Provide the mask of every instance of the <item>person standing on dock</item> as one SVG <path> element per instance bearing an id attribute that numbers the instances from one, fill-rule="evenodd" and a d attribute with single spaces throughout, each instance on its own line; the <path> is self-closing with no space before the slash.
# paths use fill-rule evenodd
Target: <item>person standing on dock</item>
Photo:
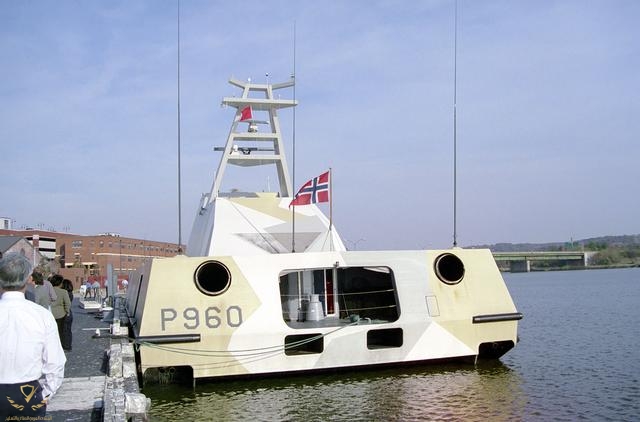
<path id="1" fill-rule="evenodd" d="M 99 301 L 100 297 L 100 290 L 101 286 L 99 281 L 97 279 L 93 282 L 92 287 L 93 297 L 95 301 Z"/>
<path id="2" fill-rule="evenodd" d="M 66 360 L 57 331 L 55 320 L 51 312 L 36 304 L 25 299 L 24 292 L 32 267 L 28 259 L 19 253 L 7 253 L 0 260 L 0 422 L 13 417 L 23 417 L 27 420 L 40 419 L 45 416 L 47 401 L 56 393 L 63 381 Z"/>
<path id="3" fill-rule="evenodd" d="M 43 275 L 35 270 L 31 276 L 36 286 L 36 302 L 47 309 L 50 309 L 51 305 L 57 298 L 57 296 L 53 287 L 49 281 L 44 279 Z"/>
<path id="4" fill-rule="evenodd" d="M 36 287 L 37 287 L 34 281 L 32 276 L 30 276 L 27 281 L 24 294 L 26 299 L 35 303 L 36 301 Z"/>
<path id="5" fill-rule="evenodd" d="M 85 289 L 84 290 L 84 295 L 83 297 L 84 299 L 91 298 L 92 289 L 92 285 L 91 281 L 87 279 L 84 284 Z"/>
<path id="6" fill-rule="evenodd" d="M 72 331 L 73 313 L 70 305 L 70 309 L 64 321 L 63 334 L 61 337 L 62 346 L 65 351 L 72 351 Z M 62 289 L 68 293 L 69 298 L 71 305 L 73 302 L 73 286 L 72 282 L 68 279 L 64 279 L 62 283 Z"/>
<path id="7" fill-rule="evenodd" d="M 68 294 L 66 290 L 62 289 L 63 277 L 58 274 L 52 275 L 51 282 L 57 296 L 57 300 L 51 304 L 51 311 L 57 323 L 59 335 L 63 349 L 67 352 L 70 348 L 70 341 L 67 339 L 64 327 L 67 319 L 71 311 L 71 302 Z"/>

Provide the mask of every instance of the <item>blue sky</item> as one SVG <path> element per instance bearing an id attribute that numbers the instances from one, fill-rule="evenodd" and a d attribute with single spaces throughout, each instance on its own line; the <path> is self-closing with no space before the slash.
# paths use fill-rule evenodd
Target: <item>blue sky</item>
<path id="1" fill-rule="evenodd" d="M 185 1 L 181 3 L 181 110 L 183 242 L 187 239 L 201 193 L 209 191 L 220 156 L 212 149 L 225 143 L 234 110 L 219 107 L 222 98 L 240 93 L 227 82 L 230 77 L 277 82 L 287 80 L 293 70 L 293 31 L 296 26 L 296 187 L 330 167 L 334 170 L 334 222 L 348 245 L 363 249 L 445 248 L 452 244 L 454 1 Z M 640 1 L 458 1 L 457 132 L 458 158 L 458 244 L 464 246 L 489 243 L 565 241 L 602 235 L 639 233 L 640 119 Z M 15 219 L 15 227 L 42 225 L 81 234 L 108 232 L 161 241 L 177 241 L 177 64 L 177 1 L 4 1 L 0 9 L 0 178 L 0 215 Z M 258 172 L 252 182 L 242 177 L 224 184 L 228 188 L 264 190 L 268 177 Z M 291 167 L 292 111 L 280 112 Z"/>

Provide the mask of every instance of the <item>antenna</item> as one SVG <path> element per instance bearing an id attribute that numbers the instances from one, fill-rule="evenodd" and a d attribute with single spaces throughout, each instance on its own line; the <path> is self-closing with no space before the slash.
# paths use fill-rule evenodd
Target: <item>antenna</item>
<path id="1" fill-rule="evenodd" d="M 293 189 L 296 189 L 296 118 L 296 107 L 293 107 L 292 124 L 292 161 L 293 159 L 292 168 L 292 183 Z M 293 101 L 296 102 L 296 57 L 296 22 L 294 19 L 293 34 L 293 72 L 292 76 L 294 84 L 293 85 Z M 295 253 L 295 203 L 292 208 L 292 253 Z"/>
<path id="2" fill-rule="evenodd" d="M 456 0 L 455 5 L 454 34 L 454 84 L 453 107 L 453 247 L 457 247 L 457 121 L 456 117 L 457 99 L 457 21 L 458 5 Z"/>
<path id="3" fill-rule="evenodd" d="M 177 1 L 178 8 L 177 13 L 177 173 L 178 195 L 178 249 L 182 254 L 182 240 L 181 236 L 182 232 L 181 215 L 181 129 L 180 106 L 180 30 L 180 0 Z"/>

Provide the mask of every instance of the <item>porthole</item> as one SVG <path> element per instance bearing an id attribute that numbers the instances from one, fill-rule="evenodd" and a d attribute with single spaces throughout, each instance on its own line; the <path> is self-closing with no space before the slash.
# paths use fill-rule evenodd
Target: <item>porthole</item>
<path id="1" fill-rule="evenodd" d="M 465 270 L 463 262 L 455 255 L 451 253 L 445 253 L 438 256 L 435 261 L 434 266 L 435 272 L 438 278 L 443 282 L 450 285 L 458 284 L 464 278 Z"/>
<path id="2" fill-rule="evenodd" d="M 215 261 L 208 261 L 201 264 L 196 270 L 194 276 L 194 280 L 197 287 L 202 293 L 213 296 L 222 294 L 229 288 L 231 281 L 231 275 L 227 267 L 222 263 Z"/>

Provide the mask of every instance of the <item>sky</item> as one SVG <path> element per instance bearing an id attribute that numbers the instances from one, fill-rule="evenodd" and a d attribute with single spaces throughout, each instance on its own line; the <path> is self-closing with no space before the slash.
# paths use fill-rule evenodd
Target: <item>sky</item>
<path id="1" fill-rule="evenodd" d="M 560 242 L 607 235 L 640 233 L 640 141 L 640 2 L 633 0 L 556 1 L 458 0 L 457 31 L 454 0 L 389 1 L 221 1 L 183 0 L 180 4 L 180 44 L 178 40 L 178 2 L 166 0 L 129 1 L 7 0 L 0 5 L 0 216 L 12 218 L 14 228 L 37 227 L 88 235 L 114 231 L 126 237 L 178 242 L 178 44 L 180 53 L 180 185 L 182 241 L 186 244 L 201 195 L 209 191 L 221 156 L 212 149 L 225 143 L 235 110 L 219 106 L 223 97 L 241 94 L 228 81 L 230 77 L 257 82 L 285 82 L 295 70 L 297 108 L 279 112 L 291 171 L 293 136 L 296 140 L 295 189 L 331 167 L 333 171 L 333 222 L 350 249 L 450 248 L 455 232 L 458 246 L 513 242 Z M 276 183 L 268 175 L 228 173 L 227 188 L 263 190 Z M 454 209 L 454 96 L 456 101 L 456 189 Z M 282 98 L 293 99 L 293 89 L 281 90 Z"/>

